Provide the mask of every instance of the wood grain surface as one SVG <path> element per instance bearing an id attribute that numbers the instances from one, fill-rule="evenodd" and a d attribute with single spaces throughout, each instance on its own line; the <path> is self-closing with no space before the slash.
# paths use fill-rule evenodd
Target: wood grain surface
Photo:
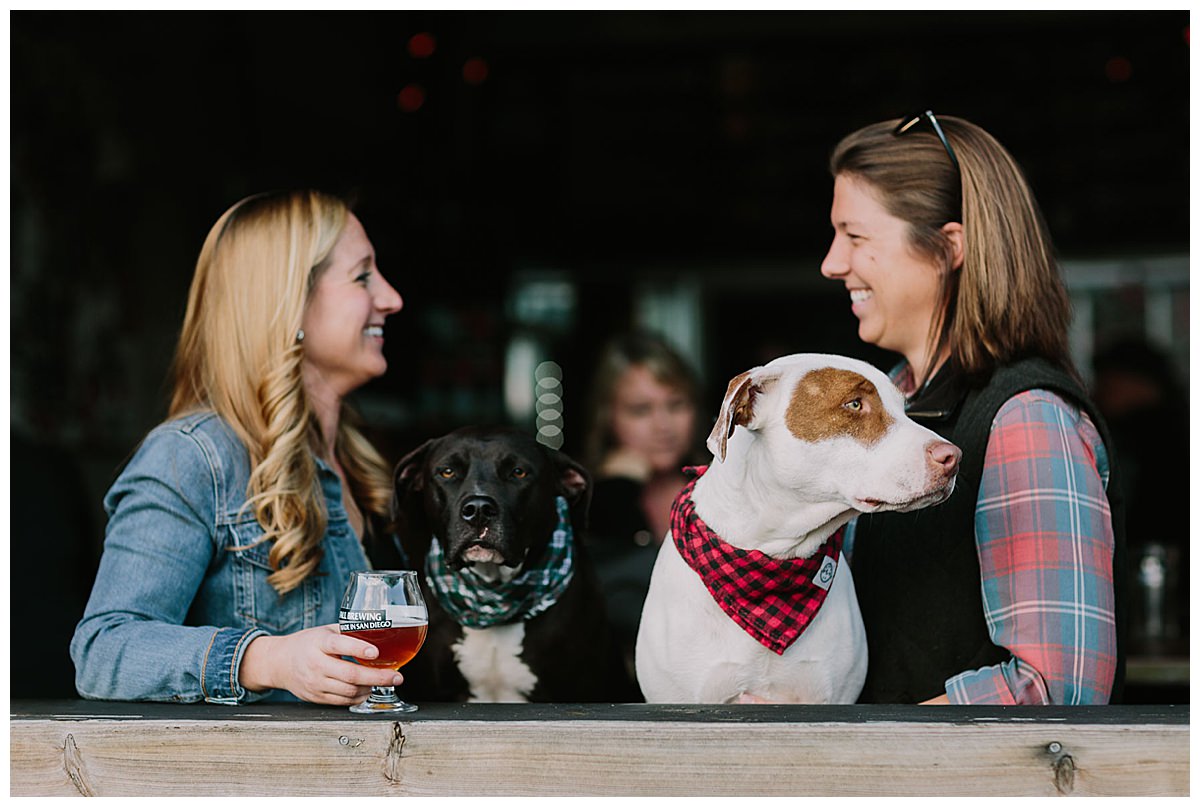
<path id="1" fill-rule="evenodd" d="M 433 704 L 401 720 L 355 716 L 340 710 L 305 705 L 220 707 L 72 702 L 68 704 L 13 704 L 10 726 L 10 795 L 199 796 L 217 795 L 493 796 L 546 795 L 728 796 L 903 795 L 1187 795 L 1189 786 L 1188 707 L 1087 707 L 1072 709 L 1010 709 L 978 707 L 738 707 L 463 705 Z"/>

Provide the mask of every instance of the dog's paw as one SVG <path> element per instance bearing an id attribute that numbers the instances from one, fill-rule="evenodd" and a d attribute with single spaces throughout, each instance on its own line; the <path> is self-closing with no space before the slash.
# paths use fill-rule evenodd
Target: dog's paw
<path id="1" fill-rule="evenodd" d="M 733 702 L 740 704 L 769 704 L 774 702 L 748 692 L 741 692 Z"/>

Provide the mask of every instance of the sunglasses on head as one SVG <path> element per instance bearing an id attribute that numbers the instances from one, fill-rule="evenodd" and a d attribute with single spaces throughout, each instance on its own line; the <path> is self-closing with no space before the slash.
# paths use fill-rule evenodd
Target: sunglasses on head
<path id="1" fill-rule="evenodd" d="M 928 119 L 934 131 L 940 140 L 956 170 L 960 170 L 957 158 L 947 138 L 932 111 L 926 111 L 903 118 L 894 130 L 892 135 L 899 136 L 905 134 L 924 119 Z"/>

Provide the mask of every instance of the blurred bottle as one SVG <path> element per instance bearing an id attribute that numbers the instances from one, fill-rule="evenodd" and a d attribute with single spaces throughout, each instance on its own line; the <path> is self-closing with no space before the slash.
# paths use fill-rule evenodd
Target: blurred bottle
<path id="1" fill-rule="evenodd" d="M 1153 656 L 1172 654 L 1180 649 L 1180 621 L 1178 612 L 1179 592 L 1179 553 L 1177 547 L 1169 547 L 1161 543 L 1153 542 L 1144 545 L 1135 559 L 1134 592 L 1131 617 L 1131 649 L 1136 653 Z"/>
<path id="2" fill-rule="evenodd" d="M 1187 657 L 1189 651 L 1190 477 L 1186 451 L 1180 451 L 1180 431 L 1186 436 L 1189 421 L 1188 388 L 1180 373 L 1181 366 L 1172 352 L 1141 337 L 1124 337 L 1099 350 L 1094 357 L 1094 399 L 1108 425 L 1112 440 L 1110 456 L 1120 468 L 1126 507 L 1125 525 L 1129 551 L 1127 568 L 1114 572 L 1125 577 L 1129 593 L 1129 653 L 1135 655 Z"/>

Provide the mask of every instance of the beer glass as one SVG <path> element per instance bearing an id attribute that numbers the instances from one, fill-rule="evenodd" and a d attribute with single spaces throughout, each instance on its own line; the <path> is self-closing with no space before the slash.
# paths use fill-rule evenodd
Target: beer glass
<path id="1" fill-rule="evenodd" d="M 373 667 L 397 670 L 415 656 L 425 639 L 428 627 L 428 614 L 415 571 L 357 571 L 351 573 L 349 582 L 342 599 L 339 614 L 339 630 L 378 647 L 379 655 L 374 659 L 355 659 L 358 663 Z M 392 686 L 373 687 L 368 700 L 350 707 L 351 712 L 362 714 L 386 714 L 416 711 L 418 707 L 399 699 Z"/>

